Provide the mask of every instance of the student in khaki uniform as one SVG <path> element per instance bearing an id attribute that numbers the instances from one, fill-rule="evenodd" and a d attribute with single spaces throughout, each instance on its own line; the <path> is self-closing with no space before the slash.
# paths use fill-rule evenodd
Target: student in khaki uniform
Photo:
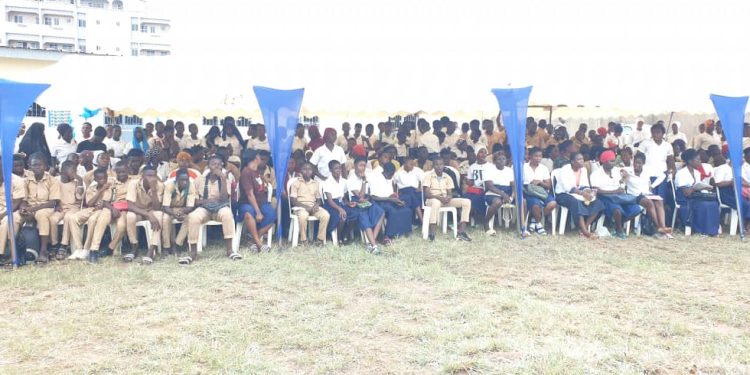
<path id="1" fill-rule="evenodd" d="M 39 263 L 45 263 L 49 260 L 48 255 L 48 248 L 50 232 L 50 216 L 54 213 L 56 205 L 60 199 L 60 187 L 58 182 L 46 171 L 48 168 L 45 156 L 40 153 L 35 153 L 29 157 L 29 163 L 30 171 L 26 172 L 25 180 L 26 192 L 26 205 L 21 208 L 20 213 L 27 222 L 35 219 L 40 238 L 40 254 L 36 261 Z"/>
<path id="2" fill-rule="evenodd" d="M 154 254 L 161 240 L 161 227 L 162 219 L 161 204 L 164 190 L 164 186 L 159 180 L 157 176 L 156 170 L 152 165 L 147 165 L 142 169 L 141 178 L 137 180 L 133 180 L 129 183 L 127 193 L 127 208 L 126 221 L 128 238 L 133 248 L 133 255 L 138 247 L 138 240 L 136 224 L 140 221 L 145 220 L 149 220 L 151 227 L 151 244 L 142 260 L 145 265 L 153 263 Z"/>
<path id="3" fill-rule="evenodd" d="M 93 174 L 95 170 L 101 168 L 107 171 L 108 178 L 113 179 L 115 178 L 115 173 L 110 169 L 111 157 L 108 153 L 103 152 L 98 155 L 96 164 L 94 169 L 85 173 L 83 177 L 83 182 L 87 187 L 93 180 Z"/>
<path id="4" fill-rule="evenodd" d="M 12 201 L 14 237 L 20 228 L 22 220 L 19 210 L 26 196 L 25 184 L 23 178 L 17 176 L 13 173 L 11 183 L 11 197 Z M 0 256 L 0 260 L 6 260 L 5 251 L 9 237 L 7 210 L 5 199 L 5 185 L 2 173 L 0 173 Z M 2 163 L 0 158 L 0 164 Z"/>
<path id="5" fill-rule="evenodd" d="M 235 223 L 230 204 L 230 196 L 228 178 L 222 167 L 223 158 L 217 154 L 210 158 L 208 164 L 208 174 L 204 176 L 203 187 L 198 191 L 200 198 L 195 203 L 196 209 L 188 215 L 188 241 L 191 254 L 196 254 L 201 226 L 210 220 L 214 220 L 222 223 L 223 236 L 225 240 L 226 254 L 231 260 L 241 260 L 242 256 L 238 253 L 233 251 L 232 244 L 235 231 Z"/>
<path id="6" fill-rule="evenodd" d="M 68 259 L 71 260 L 82 260 L 87 259 L 93 263 L 98 262 L 98 256 L 99 242 L 108 226 L 101 226 L 97 225 L 97 220 L 102 212 L 110 212 L 113 193 L 112 185 L 108 182 L 107 172 L 104 168 L 100 168 L 94 171 L 93 180 L 86 190 L 84 208 L 71 215 L 66 215 L 65 220 L 70 232 L 70 236 L 73 253 Z M 82 225 L 88 224 L 87 238 L 85 246 L 82 242 Z M 91 246 L 95 241 L 96 247 Z"/>
<path id="7" fill-rule="evenodd" d="M 114 223 L 116 227 L 115 233 L 112 233 L 112 238 L 108 247 L 112 254 L 120 246 L 123 238 L 125 237 L 127 224 L 127 195 L 129 184 L 138 179 L 131 178 L 127 162 L 121 160 L 115 164 L 114 170 L 117 178 L 109 181 L 113 189 L 112 210 L 108 213 L 102 213 L 99 219 L 102 222 L 97 224 L 97 228 L 102 225 L 106 226 Z M 95 235 L 90 236 L 98 244 L 102 238 Z"/>
<path id="8" fill-rule="evenodd" d="M 302 246 L 307 243 L 307 229 L 308 217 L 313 216 L 319 220 L 317 238 L 313 245 L 322 246 L 326 238 L 326 231 L 330 217 L 329 213 L 321 207 L 321 202 L 320 186 L 317 180 L 313 180 L 313 165 L 307 161 L 301 168 L 302 178 L 295 181 L 291 184 L 289 195 L 292 208 L 292 212 L 298 216 L 299 224 L 299 241 Z"/>
<path id="9" fill-rule="evenodd" d="M 440 208 L 444 206 L 453 207 L 460 209 L 460 221 L 458 229 L 457 239 L 465 241 L 471 241 L 465 230 L 470 218 L 471 206 L 471 200 L 463 198 L 453 198 L 453 191 L 455 187 L 451 178 L 444 174 L 444 160 L 436 157 L 433 161 L 433 170 L 425 174 L 422 184 L 426 201 L 425 205 L 431 208 L 429 221 L 430 225 L 429 230 L 429 237 L 430 241 L 434 241 L 438 218 Z"/>
<path id="10" fill-rule="evenodd" d="M 50 242 L 54 251 L 56 252 L 56 260 L 64 260 L 70 253 L 69 220 L 64 220 L 66 216 L 72 216 L 81 209 L 81 204 L 85 191 L 84 183 L 81 177 L 77 175 L 76 167 L 75 163 L 68 161 L 64 161 L 61 167 L 61 176 L 56 178 L 60 186 L 60 203 L 57 207 L 55 212 L 50 216 Z M 58 224 L 63 220 L 63 232 L 61 240 L 58 245 Z"/>
<path id="11" fill-rule="evenodd" d="M 188 216 L 195 208 L 195 203 L 198 198 L 197 189 L 190 177 L 190 171 L 186 168 L 178 169 L 174 179 L 167 180 L 165 187 L 162 204 L 162 240 L 163 252 L 171 254 L 172 250 L 171 238 L 173 227 L 173 219 L 183 222 L 179 231 L 175 239 L 175 245 L 181 248 L 183 246 L 188 233 L 188 224 L 186 220 Z M 178 263 L 187 265 L 197 258 L 197 251 L 185 257 L 180 256 L 181 251 L 178 250 Z"/>

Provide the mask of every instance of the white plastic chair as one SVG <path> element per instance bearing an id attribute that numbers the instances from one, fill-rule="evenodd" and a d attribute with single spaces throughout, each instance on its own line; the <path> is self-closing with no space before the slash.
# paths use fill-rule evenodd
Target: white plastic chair
<path id="1" fill-rule="evenodd" d="M 558 209 L 560 213 L 559 226 L 559 234 L 564 236 L 566 228 L 568 224 L 568 219 L 570 215 L 568 208 L 562 205 L 558 205 L 557 211 Z M 554 169 L 551 173 L 552 183 L 552 189 L 554 195 L 555 193 L 555 188 L 560 176 L 561 170 L 559 167 L 558 169 Z M 555 228 L 553 224 L 553 233 Z M 556 215 L 556 212 L 552 214 Z"/>
<path id="2" fill-rule="evenodd" d="M 144 220 L 136 222 L 136 229 L 139 227 L 143 228 L 146 234 L 147 248 L 151 247 L 153 242 L 151 236 L 152 230 L 151 225 L 149 220 Z M 110 233 L 113 238 L 116 236 L 117 230 L 116 224 L 109 224 Z M 159 254 L 162 252 L 162 248 L 160 238 L 157 245 Z M 119 243 L 116 250 L 121 250 L 121 246 L 122 242 Z M 125 212 L 122 214 L 126 214 Z"/>
<path id="3" fill-rule="evenodd" d="M 729 217 L 730 221 L 729 226 L 730 236 L 734 236 L 736 235 L 740 225 L 739 220 L 739 215 L 737 210 L 726 205 L 721 202 L 721 196 L 720 189 L 716 188 L 717 193 L 717 197 L 720 205 L 720 212 L 723 212 L 725 210 L 729 210 Z"/>
<path id="4" fill-rule="evenodd" d="M 207 246 L 207 226 L 222 226 L 222 222 L 211 220 L 201 225 L 199 231 L 197 247 L 197 252 L 200 253 L 203 251 L 203 247 Z M 237 252 L 239 244 L 238 242 L 236 248 L 234 245 L 235 242 L 233 237 L 233 251 Z M 239 183 L 235 188 L 235 196 L 238 196 L 239 192 Z M 235 238 L 237 235 L 235 231 Z M 231 200 L 231 193 L 230 198 Z"/>

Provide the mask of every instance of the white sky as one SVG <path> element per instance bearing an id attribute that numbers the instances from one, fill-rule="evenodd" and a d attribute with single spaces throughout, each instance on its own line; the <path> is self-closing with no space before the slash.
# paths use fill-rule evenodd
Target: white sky
<path id="1" fill-rule="evenodd" d="M 384 91 L 396 102 L 401 96 L 418 97 L 442 106 L 441 98 L 455 96 L 455 91 L 482 91 L 488 101 L 475 107 L 484 107 L 493 100 L 488 90 L 493 87 L 534 84 L 533 103 L 598 105 L 638 109 L 710 111 L 709 92 L 743 96 L 750 93 L 748 36 L 750 32 L 750 1 L 606 1 L 602 0 L 530 1 L 452 1 L 252 0 L 150 0 L 153 8 L 160 7 L 173 19 L 172 31 L 174 56 L 200 56 L 204 58 L 275 62 L 258 65 L 259 69 L 272 69 L 268 77 L 287 74 L 296 78 L 300 72 L 314 76 L 297 79 L 317 82 L 316 90 L 333 90 L 343 101 L 353 94 L 340 91 Z M 316 93 L 307 91 L 305 100 Z M 455 103 L 458 108 L 468 103 Z"/>

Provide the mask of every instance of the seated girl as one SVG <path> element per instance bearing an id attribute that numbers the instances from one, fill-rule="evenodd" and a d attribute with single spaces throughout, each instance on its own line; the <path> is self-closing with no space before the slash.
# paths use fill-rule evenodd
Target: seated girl
<path id="1" fill-rule="evenodd" d="M 506 166 L 506 157 L 504 152 L 499 152 L 493 155 L 493 162 L 496 168 L 490 171 L 484 178 L 485 198 L 486 204 L 489 206 L 486 213 L 485 224 L 485 230 L 488 235 L 496 235 L 495 229 L 488 226 L 490 222 L 494 217 L 500 208 L 505 204 L 511 203 L 515 199 L 514 186 L 514 177 L 513 170 Z"/>
<path id="2" fill-rule="evenodd" d="M 659 179 L 652 181 L 650 172 L 643 170 L 646 163 L 646 155 L 639 152 L 634 156 L 631 168 L 622 168 L 627 172 L 624 176 L 626 187 L 626 193 L 637 197 L 637 201 L 641 207 L 645 209 L 649 218 L 654 224 L 657 230 L 656 236 L 672 239 L 672 229 L 666 226 L 666 218 L 664 202 L 662 197 L 654 193 L 654 188 L 662 183 Z"/>
<path id="3" fill-rule="evenodd" d="M 410 234 L 412 230 L 412 224 L 410 215 L 411 211 L 404 201 L 399 198 L 394 189 L 392 178 L 395 172 L 395 168 L 392 163 L 388 163 L 383 166 L 383 173 L 371 173 L 367 178 L 370 185 L 370 190 L 371 196 L 375 203 L 385 211 L 386 220 L 385 235 L 383 244 L 387 246 L 391 244 L 393 238 L 404 235 Z"/>
<path id="4" fill-rule="evenodd" d="M 698 152 L 692 149 L 688 149 L 682 153 L 682 159 L 686 165 L 676 173 L 674 184 L 675 188 L 676 203 L 680 205 L 678 213 L 682 224 L 690 227 L 694 231 L 703 235 L 714 236 L 718 234 L 719 228 L 719 203 L 717 197 L 712 193 L 713 187 L 702 182 L 700 169 L 702 165 Z"/>
<path id="5" fill-rule="evenodd" d="M 627 173 L 623 170 L 614 167 L 616 158 L 615 152 L 611 150 L 607 150 L 600 155 L 601 168 L 591 174 L 591 185 L 598 190 L 598 196 L 605 206 L 605 213 L 607 218 L 614 221 L 615 227 L 615 232 L 614 237 L 622 239 L 626 238 L 625 232 L 623 228 L 623 223 L 634 218 L 640 214 L 641 208 L 637 201 L 636 196 L 626 194 L 625 190 L 624 177 Z"/>
<path id="6" fill-rule="evenodd" d="M 560 169 L 559 181 L 557 181 L 555 188 L 557 203 L 567 208 L 574 223 L 576 223 L 579 229 L 579 233 L 583 236 L 590 239 L 597 239 L 596 235 L 590 232 L 589 228 L 594 221 L 604 209 L 603 203 L 597 199 L 597 190 L 591 188 L 586 168 L 584 168 L 584 161 L 583 156 L 579 153 L 574 153 L 571 158 L 571 164 L 567 165 Z"/>
<path id="7" fill-rule="evenodd" d="M 530 211 L 531 217 L 528 232 L 546 235 L 546 230 L 542 224 L 543 218 L 547 216 L 557 207 L 557 203 L 549 193 L 552 187 L 550 172 L 545 166 L 541 164 L 542 156 L 542 151 L 538 148 L 532 148 L 529 152 L 529 159 L 528 163 L 524 164 L 524 198 L 526 206 L 526 210 Z M 534 189 L 541 194 L 542 188 L 546 193 L 546 197 L 542 198 L 543 194 L 531 195 L 531 189 Z M 530 186 L 536 186 L 536 188 L 530 188 Z M 556 229 L 552 228 L 553 232 Z"/>

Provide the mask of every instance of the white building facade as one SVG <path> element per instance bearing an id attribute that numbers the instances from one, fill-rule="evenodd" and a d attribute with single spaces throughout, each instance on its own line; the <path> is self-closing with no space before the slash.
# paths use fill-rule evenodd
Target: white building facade
<path id="1" fill-rule="evenodd" d="M 142 0 L 0 0 L 0 8 L 5 16 L 0 22 L 0 46 L 14 48 L 38 49 L 74 53 L 121 56 L 165 56 L 171 54 L 170 19 L 151 14 L 146 1 Z"/>

